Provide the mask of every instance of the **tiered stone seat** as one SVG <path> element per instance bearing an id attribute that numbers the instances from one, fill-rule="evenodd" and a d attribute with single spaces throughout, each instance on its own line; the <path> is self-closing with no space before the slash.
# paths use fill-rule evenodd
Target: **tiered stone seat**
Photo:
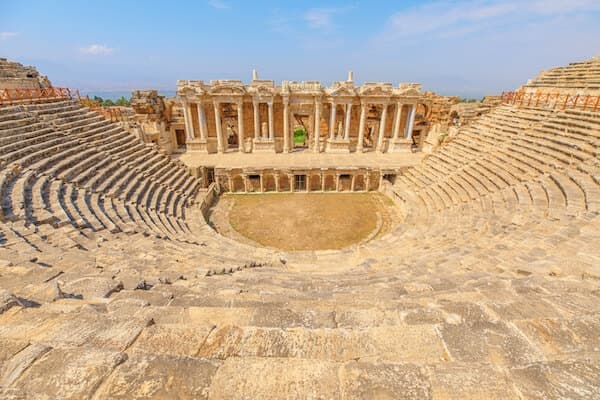
<path id="1" fill-rule="evenodd" d="M 246 245 L 218 235 L 204 221 L 196 200 L 199 184 L 181 166 L 70 101 L 0 109 L 0 157 L 11 154 L 0 166 L 0 398 L 161 398 L 261 399 L 276 398 L 474 398 L 497 399 L 544 398 L 592 399 L 600 397 L 599 330 L 600 163 L 598 159 L 599 113 L 502 105 L 478 119 L 420 165 L 397 177 L 395 185 L 386 185 L 405 220 L 379 238 L 341 251 L 286 252 Z M 38 151 L 55 148 L 49 161 L 15 145 L 22 139 Z"/>
<path id="2" fill-rule="evenodd" d="M 120 196 L 123 201 L 132 201 L 135 206 L 142 206 L 159 213 L 169 213 L 172 218 L 181 218 L 184 214 L 180 209 L 189 205 L 199 187 L 195 179 L 185 171 L 183 167 L 143 144 L 114 124 L 109 123 L 96 113 L 90 112 L 71 101 L 6 107 L 2 111 L 1 129 L 2 151 L 0 156 L 6 167 L 1 171 L 3 202 L 3 217 L 8 220 L 25 220 L 35 224 L 43 223 L 62 224 L 67 221 L 78 227 L 86 226 L 96 230 L 118 231 L 120 227 L 103 206 L 107 196 Z M 159 219 L 158 215 L 141 217 L 138 213 L 137 223 L 148 224 L 142 228 L 163 236 L 190 234 L 177 223 L 167 220 L 156 223 Z M 159 201 L 165 194 L 171 199 L 179 199 L 175 204 L 168 205 Z M 52 200 L 60 200 L 60 206 L 52 204 Z M 43 190 L 55 190 L 47 196 Z M 151 196 L 155 192 L 161 196 Z"/>
<path id="3" fill-rule="evenodd" d="M 542 72 L 538 77 L 528 82 L 526 87 L 538 88 L 541 87 L 549 87 L 559 89 L 567 88 L 570 89 L 579 89 L 600 90 L 600 64 L 597 56 L 596 58 L 581 62 L 570 63 L 568 66 L 555 68 Z"/>

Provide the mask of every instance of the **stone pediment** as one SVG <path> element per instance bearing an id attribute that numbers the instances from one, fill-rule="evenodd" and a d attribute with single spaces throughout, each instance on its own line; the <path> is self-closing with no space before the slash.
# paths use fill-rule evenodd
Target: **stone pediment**
<path id="1" fill-rule="evenodd" d="M 413 88 L 409 88 L 411 89 L 400 90 L 395 93 L 396 94 L 402 96 L 421 96 L 421 93 L 417 90 Z"/>
<path id="2" fill-rule="evenodd" d="M 183 97 L 190 97 L 198 95 L 197 91 L 195 88 L 187 86 L 177 87 L 177 95 Z"/>
<path id="3" fill-rule="evenodd" d="M 213 95 L 243 95 L 247 93 L 244 87 L 240 81 L 240 84 L 234 83 L 221 83 L 211 86 L 209 93 Z"/>
<path id="4" fill-rule="evenodd" d="M 420 96 L 421 94 L 421 84 L 415 83 L 401 83 L 395 91 L 398 95 L 411 96 Z"/>
<path id="5" fill-rule="evenodd" d="M 356 94 L 354 88 L 345 86 L 334 87 L 330 92 L 330 95 L 339 96 L 355 96 Z"/>
<path id="6" fill-rule="evenodd" d="M 359 92 L 360 95 L 371 96 L 390 96 L 392 93 L 392 85 L 388 83 L 366 83 L 360 87 Z"/>

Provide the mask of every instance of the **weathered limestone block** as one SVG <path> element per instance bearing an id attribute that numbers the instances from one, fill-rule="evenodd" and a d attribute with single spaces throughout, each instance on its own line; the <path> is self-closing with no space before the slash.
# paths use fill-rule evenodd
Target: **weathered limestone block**
<path id="1" fill-rule="evenodd" d="M 596 316 L 583 316 L 572 320 L 568 320 L 551 318 L 543 318 L 531 320 L 514 321 L 518 329 L 533 343 L 546 354 L 548 358 L 564 357 L 568 356 L 573 357 L 583 357 L 583 354 L 597 352 L 600 348 L 600 317 Z"/>
<path id="2" fill-rule="evenodd" d="M 104 379 L 108 376 L 115 367 L 125 361 L 128 357 L 123 353 L 91 348 L 77 348 L 75 349 L 53 349 L 33 363 L 11 386 L 19 389 L 28 394 L 28 398 L 48 398 L 75 399 L 90 398 Z"/>
<path id="3" fill-rule="evenodd" d="M 259 327 L 273 327 L 292 328 L 296 327 L 311 328 L 335 328 L 335 318 L 333 312 L 329 311 L 314 310 L 306 311 L 301 311 L 278 307 L 262 307 L 254 312 L 251 325 Z"/>
<path id="4" fill-rule="evenodd" d="M 55 347 L 92 346 L 114 350 L 123 351 L 127 349 L 139 335 L 144 328 L 153 323 L 151 320 L 147 320 L 132 318 L 116 318 L 102 314 L 89 311 L 74 313 L 61 321 L 57 321 L 46 329 L 35 336 L 36 340 L 51 344 Z"/>
<path id="5" fill-rule="evenodd" d="M 339 372 L 344 399 L 411 399 L 418 400 L 431 398 L 431 387 L 425 370 L 421 367 L 412 364 L 388 363 L 351 362 L 344 365 Z"/>
<path id="6" fill-rule="evenodd" d="M 18 300 L 14 295 L 9 292 L 5 290 L 0 288 L 0 314 L 1 314 L 13 307 L 19 305 L 19 301 Z"/>
<path id="7" fill-rule="evenodd" d="M 134 344 L 131 348 L 132 352 L 143 354 L 170 355 L 175 356 L 196 356 L 202 344 L 210 333 L 215 327 L 211 325 L 201 326 L 194 325 L 172 324 L 160 325 L 156 324 L 145 329 L 136 340 Z"/>
<path id="8" fill-rule="evenodd" d="M 37 360 L 49 351 L 51 350 L 51 347 L 40 344 L 31 344 L 17 354 L 11 359 L 4 364 L 1 377 L 0 386 L 10 386 L 21 376 L 23 372 L 33 364 Z"/>
<path id="9" fill-rule="evenodd" d="M 554 361 L 546 363 L 537 363 L 524 367 L 510 369 L 511 380 L 524 398 L 531 399 L 591 399 L 600 398 L 600 362 L 595 358 L 583 361 Z"/>
<path id="10" fill-rule="evenodd" d="M 132 357 L 125 363 L 116 369 L 98 394 L 101 398 L 120 399 L 147 399 L 151 398 L 178 399 L 208 399 L 208 388 L 221 362 L 212 360 L 205 360 L 189 357 L 178 357 L 150 355 L 146 356 L 140 354 Z"/>
<path id="11" fill-rule="evenodd" d="M 449 303 L 442 305 L 446 312 L 461 316 L 461 323 L 443 324 L 439 329 L 442 338 L 452 358 L 457 361 L 470 362 L 479 362 L 486 361 L 496 364 L 521 364 L 533 362 L 543 359 L 543 355 L 527 341 L 518 331 L 502 321 L 494 320 L 479 306 L 471 303 Z"/>
<path id="12" fill-rule="evenodd" d="M 213 378 L 209 391 L 209 399 L 214 400 L 222 399 L 235 400 L 262 399 L 266 400 L 283 398 L 290 399 L 340 399 L 341 395 L 338 374 L 339 364 L 326 361 L 299 359 L 265 358 L 229 358 L 221 366 Z"/>
<path id="13" fill-rule="evenodd" d="M 480 399 L 497 400 L 516 400 L 521 398 L 515 390 L 507 373 L 500 368 L 484 364 L 463 364 L 449 363 L 432 366 L 430 374 L 431 378 L 432 394 L 434 399 L 461 400 L 476 400 Z"/>
<path id="14" fill-rule="evenodd" d="M 403 361 L 424 360 L 431 362 L 438 362 L 447 358 L 441 342 L 432 326 L 381 327 L 354 331 L 342 329 L 333 330 L 323 329 L 312 330 L 299 328 L 290 329 L 223 327 L 212 333 L 200 349 L 199 355 L 209 358 L 247 357 L 281 357 L 318 359 L 344 361 L 360 358 L 367 358 L 379 360 L 399 360 Z"/>
<path id="15" fill-rule="evenodd" d="M 0 337 L 16 339 L 31 338 L 46 331 L 52 326 L 59 323 L 66 318 L 64 313 L 53 310 L 49 310 L 47 306 L 42 305 L 41 307 L 28 307 L 13 313 L 13 308 L 4 314 L 0 314 Z"/>
<path id="16" fill-rule="evenodd" d="M 82 295 L 84 299 L 95 298 L 105 298 L 109 297 L 114 293 L 118 292 L 124 288 L 122 282 L 109 278 L 97 276 L 90 276 L 88 277 L 84 277 L 70 281 L 62 285 L 62 291 L 75 295 Z"/>

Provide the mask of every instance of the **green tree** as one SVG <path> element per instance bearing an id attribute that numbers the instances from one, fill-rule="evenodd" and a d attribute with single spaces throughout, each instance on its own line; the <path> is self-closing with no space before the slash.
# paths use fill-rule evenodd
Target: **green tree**
<path id="1" fill-rule="evenodd" d="M 127 99 L 123 96 L 120 97 L 120 98 L 116 100 L 115 104 L 119 106 L 126 106 L 126 107 L 130 106 L 130 100 Z"/>

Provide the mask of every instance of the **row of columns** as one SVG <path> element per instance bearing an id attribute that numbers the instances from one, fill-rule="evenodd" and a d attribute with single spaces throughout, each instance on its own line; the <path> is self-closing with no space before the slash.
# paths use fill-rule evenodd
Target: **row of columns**
<path id="1" fill-rule="evenodd" d="M 268 134 L 264 138 L 262 134 L 259 108 L 261 104 L 256 98 L 253 102 L 254 124 L 254 139 L 274 141 L 274 124 L 273 101 L 266 102 L 268 109 Z M 290 143 L 289 117 L 289 99 L 284 97 L 283 106 L 283 152 L 289 152 L 294 142 Z M 222 133 L 221 112 L 220 108 L 221 102 L 213 100 L 217 140 L 217 152 L 225 152 Z M 320 151 L 320 123 L 322 103 L 315 100 L 314 107 L 314 128 L 313 132 L 315 153 Z M 361 109 L 359 123 L 357 151 L 361 152 L 364 148 L 364 137 L 368 102 L 361 102 Z M 386 124 L 388 103 L 383 103 L 383 109 L 380 119 L 378 137 L 376 148 L 377 152 L 382 150 Z M 236 102 L 237 106 L 238 134 L 238 148 L 241 153 L 243 149 L 244 126 L 243 121 L 243 101 Z M 208 135 L 208 130 L 203 103 L 197 103 L 197 109 L 201 140 L 206 142 Z M 188 102 L 184 102 L 184 119 L 189 140 L 195 138 L 195 133 L 191 111 L 191 107 Z M 399 136 L 403 103 L 396 102 L 394 116 L 392 140 L 398 140 Z M 403 134 L 406 139 L 411 139 L 416 111 L 416 105 L 410 104 L 408 117 Z M 342 103 L 346 105 L 343 138 L 338 139 L 350 140 L 351 103 Z M 335 135 L 336 113 L 337 102 L 332 102 L 331 106 L 329 126 L 329 140 L 336 139 Z"/>
<path id="2" fill-rule="evenodd" d="M 353 192 L 355 191 L 356 176 L 363 175 L 365 189 L 363 191 L 370 191 L 371 178 L 369 173 L 355 174 L 341 173 L 336 173 L 335 186 L 336 187 L 335 191 L 340 191 L 340 179 L 342 175 L 351 175 L 351 184 L 350 191 Z M 265 192 L 264 185 L 264 173 L 256 174 L 250 174 L 244 173 L 239 175 L 242 177 L 244 186 L 244 192 L 250 192 L 249 187 L 249 175 L 258 175 L 260 182 L 259 192 L 261 193 Z M 296 174 L 286 174 L 289 180 L 289 192 L 295 192 L 295 181 L 294 181 Z M 281 174 L 277 173 L 272 173 L 274 179 L 276 192 L 280 192 L 280 183 L 279 179 Z M 308 180 L 305 182 L 306 186 L 305 192 L 317 192 L 320 190 L 310 190 L 310 178 L 314 174 L 306 174 L 305 176 Z M 327 175 L 322 171 L 320 175 L 321 189 L 321 193 L 326 191 L 325 177 Z M 233 193 L 233 179 L 232 175 L 228 175 L 228 181 L 229 191 Z"/>

